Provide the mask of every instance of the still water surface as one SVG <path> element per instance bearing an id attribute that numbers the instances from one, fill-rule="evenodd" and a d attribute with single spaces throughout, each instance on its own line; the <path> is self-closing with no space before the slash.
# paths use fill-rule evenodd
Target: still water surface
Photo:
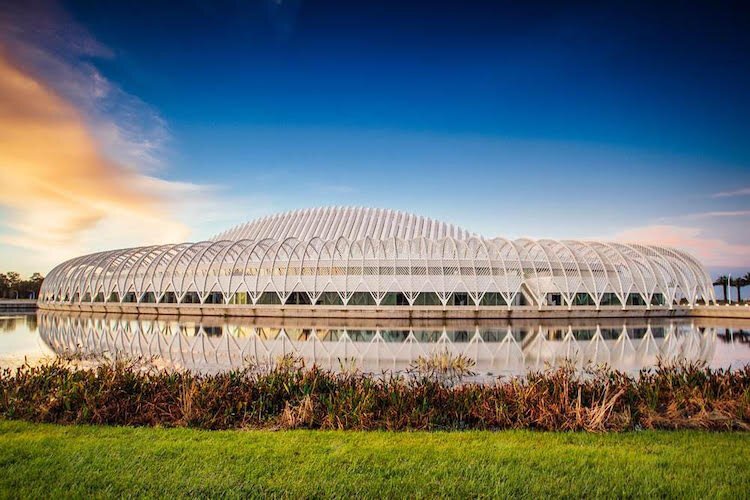
<path id="1" fill-rule="evenodd" d="M 405 370 L 419 357 L 443 352 L 470 357 L 476 364 L 474 370 L 481 378 L 525 373 L 571 362 L 580 369 L 603 366 L 629 372 L 655 366 L 657 362 L 702 362 L 712 367 L 740 367 L 750 363 L 750 322 L 687 319 L 673 320 L 534 320 L 463 322 L 424 322 L 411 324 L 395 321 L 298 320 L 223 318 L 153 318 L 37 312 L 37 314 L 0 315 L 0 367 L 17 366 L 24 362 L 36 363 L 62 355 L 101 358 L 145 358 L 157 366 L 186 369 L 207 373 L 273 362 L 286 354 L 303 358 L 308 366 L 314 364 L 335 370 L 354 369 L 374 373 Z"/>

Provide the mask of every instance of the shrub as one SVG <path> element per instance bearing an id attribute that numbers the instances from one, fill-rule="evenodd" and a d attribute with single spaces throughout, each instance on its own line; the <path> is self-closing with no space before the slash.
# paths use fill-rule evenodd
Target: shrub
<path id="1" fill-rule="evenodd" d="M 0 416 L 38 422 L 147 426 L 183 426 L 210 429 L 251 428 L 378 429 L 397 430 L 420 429 L 494 429 L 521 428 L 547 430 L 623 431 L 642 428 L 736 430 L 750 430 L 750 367 L 734 370 L 716 370 L 694 365 L 660 367 L 631 376 L 620 372 L 599 371 L 581 374 L 568 367 L 532 373 L 522 378 L 499 379 L 489 383 L 466 383 L 460 379 L 471 372 L 471 365 L 461 360 L 424 359 L 405 375 L 369 376 L 353 372 L 336 373 L 315 367 L 306 368 L 294 360 L 286 360 L 267 367 L 205 375 L 182 371 L 144 369 L 143 363 L 118 360 L 83 368 L 63 359 L 43 365 L 6 369 L 0 373 Z"/>

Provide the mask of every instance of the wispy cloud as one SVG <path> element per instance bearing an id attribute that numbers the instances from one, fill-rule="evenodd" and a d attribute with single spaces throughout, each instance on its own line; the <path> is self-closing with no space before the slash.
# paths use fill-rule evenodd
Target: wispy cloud
<path id="1" fill-rule="evenodd" d="M 50 90 L 77 110 L 102 153 L 127 168 L 154 170 L 163 165 L 162 157 L 170 136 L 166 123 L 157 111 L 135 96 L 124 91 L 102 75 L 92 61 L 114 58 L 114 52 L 96 40 L 52 0 L 31 0 L 27 2 L 11 3 L 0 14 L 0 42 L 19 70 L 36 80 L 43 82 Z"/>
<path id="2" fill-rule="evenodd" d="M 750 187 L 746 187 L 741 189 L 718 192 L 712 195 L 712 197 L 717 198 L 733 197 L 742 196 L 750 196 Z"/>
<path id="3" fill-rule="evenodd" d="M 703 228 L 695 227 L 687 227 L 663 224 L 656 224 L 632 228 L 616 233 L 611 239 L 616 241 L 642 243 L 669 246 L 687 251 L 696 257 L 704 264 L 710 266 L 750 266 L 750 244 L 728 242 L 720 238 L 708 236 Z"/>
<path id="4" fill-rule="evenodd" d="M 4 244 L 35 251 L 43 269 L 66 257 L 107 247 L 185 240 L 191 230 L 179 217 L 184 199 L 194 199 L 211 192 L 212 188 L 157 177 L 169 135 L 165 122 L 158 113 L 134 96 L 128 94 L 106 79 L 87 58 L 112 57 L 112 53 L 82 30 L 52 3 L 38 2 L 33 6 L 8 7 L 0 12 L 0 187 L 0 207 L 4 207 L 4 220 L 0 222 L 0 240 Z M 27 254 L 20 252 L 10 259 L 27 259 Z"/>
<path id="5" fill-rule="evenodd" d="M 168 218 L 160 208 L 160 196 L 175 194 L 185 190 L 187 186 L 150 177 L 110 160 L 101 152 L 96 140 L 86 127 L 84 118 L 77 109 L 54 93 L 42 82 L 36 80 L 13 64 L 5 53 L 0 52 L 0 167 L 0 204 L 10 208 L 15 216 L 13 222 L 6 225 L 16 233 L 4 238 L 5 242 L 21 246 L 54 248 L 71 242 L 78 233 L 93 226 L 107 216 L 128 214 L 146 224 L 155 226 L 164 238 L 183 238 L 188 229 Z"/>
<path id="6" fill-rule="evenodd" d="M 736 210 L 732 211 L 714 211 L 700 212 L 688 214 L 666 217 L 658 219 L 663 222 L 675 220 L 688 220 L 716 218 L 725 218 L 748 217 L 750 216 L 750 210 Z"/>

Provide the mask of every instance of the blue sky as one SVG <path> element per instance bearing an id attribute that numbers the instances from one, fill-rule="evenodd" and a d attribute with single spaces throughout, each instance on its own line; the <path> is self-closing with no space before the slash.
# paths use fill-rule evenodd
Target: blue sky
<path id="1" fill-rule="evenodd" d="M 11 196 L 0 197 L 0 256 L 4 267 L 46 271 L 59 257 L 116 246 L 161 242 L 168 238 L 203 239 L 229 226 L 269 212 L 320 205 L 361 205 L 397 208 L 447 220 L 487 235 L 634 240 L 677 245 L 698 255 L 715 272 L 750 268 L 750 106 L 749 11 L 738 2 L 652 3 L 527 3 L 519 6 L 500 2 L 281 2 L 193 2 L 177 8 L 170 2 L 24 2 L 2 8 L 5 33 L 0 39 L 9 64 L 71 106 L 104 159 L 117 165 L 94 171 L 103 185 L 116 176 L 119 191 L 105 198 L 97 187 L 92 217 L 75 212 L 86 208 L 63 205 L 64 220 L 48 231 L 55 239 L 41 241 L 27 228 L 42 217 Z M 123 222 L 145 192 L 153 203 L 144 225 Z M 19 169 L 9 161 L 1 166 L 12 181 L 33 191 L 34 182 L 13 180 Z M 89 199 L 72 186 L 69 198 Z M 60 254 L 43 251 L 53 241 Z"/>

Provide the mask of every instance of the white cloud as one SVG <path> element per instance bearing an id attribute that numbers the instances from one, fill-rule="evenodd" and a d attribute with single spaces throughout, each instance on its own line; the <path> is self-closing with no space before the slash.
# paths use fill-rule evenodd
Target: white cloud
<path id="1" fill-rule="evenodd" d="M 106 248 L 185 241 L 193 228 L 203 220 L 195 207 L 214 204 L 219 212 L 222 198 L 216 196 L 217 187 L 164 179 L 154 175 L 162 170 L 169 135 L 166 123 L 155 110 L 106 79 L 86 57 L 113 57 L 111 52 L 88 35 L 53 4 L 41 2 L 34 9 L 27 5 L 6 8 L 0 12 L 0 192 L 0 258 L 5 268 L 24 272 L 45 271 L 65 258 Z"/>
<path id="2" fill-rule="evenodd" d="M 695 219 L 718 218 L 750 217 L 750 210 L 735 210 L 733 211 L 710 211 L 674 216 L 662 218 L 661 221 L 666 221 L 682 219 Z"/>
<path id="3" fill-rule="evenodd" d="M 750 187 L 742 188 L 741 189 L 725 191 L 716 193 L 711 196 L 715 198 L 731 197 L 742 196 L 746 196 L 750 195 Z"/>
<path id="4" fill-rule="evenodd" d="M 609 239 L 624 242 L 633 242 L 668 246 L 684 250 L 692 254 L 707 266 L 722 266 L 726 267 L 739 266 L 750 266 L 750 244 L 738 243 L 730 243 L 722 239 L 708 236 L 704 229 L 696 227 L 687 227 L 663 224 L 663 225 L 656 224 L 632 228 L 617 233 Z"/>

